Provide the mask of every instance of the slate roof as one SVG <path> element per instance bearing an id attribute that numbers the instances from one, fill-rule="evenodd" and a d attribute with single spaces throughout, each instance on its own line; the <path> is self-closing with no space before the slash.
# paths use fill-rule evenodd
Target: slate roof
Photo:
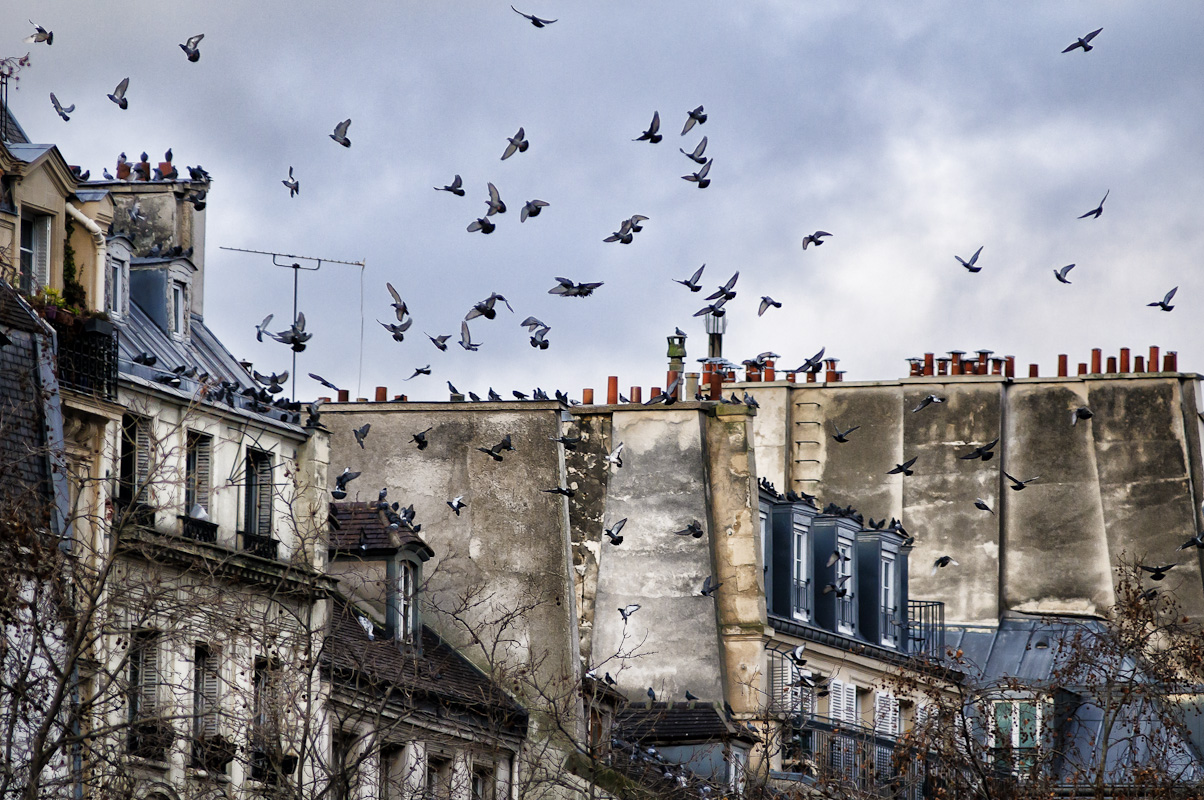
<path id="1" fill-rule="evenodd" d="M 0 331 L 6 334 L 7 344 L 0 349 L 0 536 L 5 530 L 5 526 L 21 521 L 27 526 L 42 528 L 47 522 L 47 510 L 54 502 L 46 460 L 48 424 L 44 414 L 46 399 L 39 376 L 37 347 L 49 347 L 49 337 L 30 311 L 20 303 L 14 290 L 0 279 Z"/>
<path id="2" fill-rule="evenodd" d="M 446 709 L 443 704 L 469 708 L 490 714 L 505 732 L 521 737 L 526 733 L 528 715 L 525 709 L 427 626 L 421 626 L 421 652 L 404 648 L 397 641 L 381 638 L 384 632 L 376 628 L 376 638 L 371 639 L 359 620 L 360 613 L 345 597 L 337 596 L 332 600 L 330 632 L 323 654 L 327 668 L 347 676 L 354 675 L 402 691 L 414 704 L 436 702 L 436 713 Z"/>
<path id="3" fill-rule="evenodd" d="M 2 116 L 5 123 L 0 131 L 0 139 L 10 145 L 28 143 L 28 138 L 21 126 L 12 113 L 11 109 L 6 107 L 5 112 Z"/>
<path id="4" fill-rule="evenodd" d="M 631 703 L 617 712 L 616 723 L 622 737 L 646 744 L 679 744 L 735 740 L 747 742 L 758 742 L 760 737 L 744 726 L 727 719 L 723 710 L 710 703 L 694 701 L 690 702 Z"/>
<path id="5" fill-rule="evenodd" d="M 330 546 L 334 550 L 371 553 L 393 552 L 400 548 L 416 549 L 424 562 L 433 556 L 435 552 L 417 534 L 400 528 L 392 530 L 382 523 L 375 503 L 361 502 L 330 502 L 329 510 L 338 527 L 332 526 Z"/>
<path id="6" fill-rule="evenodd" d="M 8 142 L 6 147 L 10 154 L 16 159 L 28 164 L 32 164 L 56 146 L 52 144 L 32 144 L 25 142 L 18 143 L 14 142 Z"/>

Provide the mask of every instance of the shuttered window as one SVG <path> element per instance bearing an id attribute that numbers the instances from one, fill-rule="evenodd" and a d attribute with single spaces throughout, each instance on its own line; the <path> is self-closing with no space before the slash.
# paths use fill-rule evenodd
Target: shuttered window
<path id="1" fill-rule="evenodd" d="M 152 450 L 153 444 L 149 420 L 144 418 L 132 415 L 124 415 L 122 423 L 121 459 L 118 501 L 123 507 L 134 502 L 144 504 L 148 502 L 150 477 L 152 466 Z"/>
<path id="2" fill-rule="evenodd" d="M 413 642 L 418 623 L 417 597 L 418 569 L 414 562 L 403 560 L 400 564 L 398 608 L 399 614 L 399 639 L 404 642 Z"/>
<path id="3" fill-rule="evenodd" d="M 837 679 L 831 679 L 829 686 L 829 717 L 833 720 L 856 724 L 858 720 L 856 686 Z"/>
<path id="4" fill-rule="evenodd" d="M 190 431 L 187 435 L 187 444 L 185 486 L 185 513 L 192 517 L 205 516 L 197 512 L 198 509 L 208 515 L 210 501 L 212 437 Z"/>
<path id="5" fill-rule="evenodd" d="M 46 287 L 50 286 L 50 249 L 52 216 L 40 216 L 34 220 L 33 230 L 34 236 L 34 271 L 35 289 L 39 290 Z"/>
<path id="6" fill-rule="evenodd" d="M 890 693 L 882 691 L 876 691 L 874 697 L 874 728 L 876 732 L 882 735 L 894 737 L 899 734 L 900 718 L 900 709 L 899 700 Z"/>
<path id="7" fill-rule="evenodd" d="M 220 651 L 207 645 L 197 645 L 194 652 L 193 679 L 193 734 L 196 739 L 211 739 L 219 734 L 220 671 Z"/>
<path id="8" fill-rule="evenodd" d="M 272 532 L 272 516 L 273 494 L 271 454 L 261 451 L 248 449 L 246 459 L 246 491 L 244 520 L 245 524 L 245 532 L 262 537 L 270 537 Z"/>
<path id="9" fill-rule="evenodd" d="M 149 719 L 155 716 L 158 704 L 158 689 L 160 681 L 158 652 L 159 646 L 159 635 L 157 631 L 138 631 L 133 634 L 131 641 L 128 661 L 129 677 L 129 695 L 128 702 L 131 722 Z"/>

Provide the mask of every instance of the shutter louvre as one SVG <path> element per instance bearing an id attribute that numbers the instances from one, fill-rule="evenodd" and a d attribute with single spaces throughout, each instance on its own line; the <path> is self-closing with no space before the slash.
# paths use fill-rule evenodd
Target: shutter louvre
<path id="1" fill-rule="evenodd" d="M 263 537 L 270 537 L 272 532 L 271 518 L 273 501 L 272 482 L 272 470 L 270 456 L 262 453 L 256 461 L 257 483 L 257 530 L 254 532 Z"/>
<path id="2" fill-rule="evenodd" d="M 158 657 L 158 636 L 154 633 L 147 633 L 142 636 L 138 656 L 141 668 L 139 674 L 140 684 L 138 688 L 140 718 L 145 719 L 155 716 L 157 708 L 159 676 Z"/>
<path id="3" fill-rule="evenodd" d="M 201 729 L 202 735 L 207 738 L 218 736 L 219 684 L 220 658 L 218 650 L 206 649 L 202 670 L 202 688 L 201 692 L 204 706 Z"/>
<path id="4" fill-rule="evenodd" d="M 149 479 L 151 468 L 151 454 L 152 442 L 149 421 L 141 418 L 136 420 L 135 427 L 135 484 L 134 489 L 136 502 L 147 503 Z"/>
<path id="5" fill-rule="evenodd" d="M 36 291 L 50 286 L 50 261 L 49 257 L 52 219 L 49 215 L 36 218 L 34 225 L 34 281 Z"/>

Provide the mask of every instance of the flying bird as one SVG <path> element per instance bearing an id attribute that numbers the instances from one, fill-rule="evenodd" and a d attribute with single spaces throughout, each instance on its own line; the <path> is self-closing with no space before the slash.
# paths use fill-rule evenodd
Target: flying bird
<path id="1" fill-rule="evenodd" d="M 986 511 L 994 515 L 994 512 L 987 503 L 986 501 L 981 498 L 975 498 L 974 506 L 980 510 Z"/>
<path id="2" fill-rule="evenodd" d="M 721 299 L 725 302 L 734 298 L 738 295 L 733 289 L 739 277 L 739 271 L 737 271 L 728 281 L 717 289 L 718 290 L 704 299 L 710 300 Z"/>
<path id="3" fill-rule="evenodd" d="M 950 556 L 946 555 L 943 555 L 934 560 L 933 566 L 930 574 L 935 575 L 939 569 L 949 566 L 957 566 L 960 564 Z"/>
<path id="4" fill-rule="evenodd" d="M 370 423 L 365 423 L 361 428 L 353 428 L 353 433 L 356 441 L 361 448 L 362 449 L 366 449 L 364 443 L 365 439 L 370 431 L 371 425 Z"/>
<path id="5" fill-rule="evenodd" d="M 1102 214 L 1104 202 L 1110 193 L 1110 188 L 1101 200 L 1097 207 L 1078 217 L 1078 219 L 1082 219 L 1090 217 L 1094 219 L 1098 218 Z"/>
<path id="6" fill-rule="evenodd" d="M 128 89 L 129 79 L 127 76 L 118 84 L 113 93 L 108 95 L 109 99 L 116 104 L 123 110 L 128 109 L 128 101 L 125 96 Z"/>
<path id="7" fill-rule="evenodd" d="M 505 213 L 507 209 L 505 203 L 501 200 L 499 192 L 491 182 L 487 184 L 489 195 L 489 200 L 487 200 L 488 210 L 486 216 L 492 216 L 498 213 Z"/>
<path id="8" fill-rule="evenodd" d="M 1172 564 L 1160 566 L 1149 566 L 1142 564 L 1138 564 L 1139 569 L 1151 573 L 1151 580 L 1156 581 L 1160 581 L 1164 579 L 1168 571 L 1173 568 L 1177 564 Z"/>
<path id="9" fill-rule="evenodd" d="M 615 448 L 607 455 L 605 460 L 607 464 L 612 464 L 617 468 L 622 468 L 623 464 L 622 456 L 622 452 L 624 448 L 624 443 L 620 442 L 616 448 Z"/>
<path id="10" fill-rule="evenodd" d="M 696 124 L 701 124 L 705 123 L 707 119 L 707 115 L 704 111 L 704 107 L 701 105 L 696 108 L 687 112 L 688 116 L 681 133 L 682 136 L 686 135 Z"/>
<path id="11" fill-rule="evenodd" d="M 712 577 L 707 574 L 700 592 L 700 596 L 709 597 L 713 596 L 719 587 L 723 586 L 722 582 L 713 582 Z"/>
<path id="12" fill-rule="evenodd" d="M 551 327 L 545 326 L 538 329 L 530 338 L 530 343 L 531 347 L 536 349 L 545 350 L 550 346 L 550 342 L 546 338 Z"/>
<path id="13" fill-rule="evenodd" d="M 848 587 L 844 585 L 851 579 L 851 575 L 840 575 L 834 582 L 826 584 L 821 594 L 835 593 L 837 598 L 844 598 L 848 593 Z"/>
<path id="14" fill-rule="evenodd" d="M 491 234 L 495 229 L 495 224 L 486 218 L 478 218 L 469 224 L 467 227 L 468 232 L 475 232 L 479 231 L 485 234 Z"/>
<path id="15" fill-rule="evenodd" d="M 638 604 L 629 604 L 618 609 L 623 619 L 625 624 L 632 615 L 642 607 Z"/>
<path id="16" fill-rule="evenodd" d="M 461 197 L 465 196 L 465 191 L 462 187 L 462 180 L 460 175 L 456 174 L 451 184 L 440 187 L 432 187 L 438 191 L 445 191 Z"/>
<path id="17" fill-rule="evenodd" d="M 1068 280 L 1066 276 L 1076 265 L 1073 263 L 1064 266 L 1059 269 L 1053 270 L 1054 274 L 1058 281 L 1064 284 L 1071 284 L 1072 282 Z"/>
<path id="18" fill-rule="evenodd" d="M 1001 441 L 997 438 L 987 444 L 977 447 L 968 454 L 958 457 L 962 460 L 971 460 L 980 459 L 984 461 L 989 461 L 994 457 L 993 448 Z"/>
<path id="19" fill-rule="evenodd" d="M 464 495 L 460 495 L 447 502 L 447 505 L 454 511 L 457 516 L 460 516 L 460 511 L 469 505 L 464 500 Z"/>
<path id="20" fill-rule="evenodd" d="M 526 202 L 520 212 L 520 222 L 525 222 L 528 217 L 533 217 L 538 216 L 543 208 L 548 207 L 548 203 L 541 200 L 535 199 Z"/>
<path id="21" fill-rule="evenodd" d="M 404 334 L 411 326 L 413 322 L 412 317 L 399 324 L 391 324 L 378 320 L 378 323 L 391 333 L 393 339 L 398 342 L 404 341 Z"/>
<path id="22" fill-rule="evenodd" d="M 829 237 L 833 234 L 823 231 L 817 231 L 804 237 L 802 241 L 802 249 L 806 250 L 809 245 L 819 246 L 823 244 L 822 237 Z"/>
<path id="23" fill-rule="evenodd" d="M 53 32 L 46 29 L 42 26 L 32 22 L 30 19 L 29 23 L 35 27 L 35 32 L 24 39 L 24 43 L 44 43 L 50 46 L 53 44 Z"/>
<path id="24" fill-rule="evenodd" d="M 51 91 L 50 96 L 53 106 L 57 114 L 61 117 L 63 121 L 69 121 L 70 119 L 69 114 L 75 110 L 75 105 L 73 104 L 68 107 L 63 107 L 58 100 L 55 94 Z"/>
<path id="25" fill-rule="evenodd" d="M 178 44 L 186 55 L 189 62 L 196 63 L 200 59 L 199 44 L 204 37 L 204 33 L 188 37 L 186 43 Z"/>
<path id="26" fill-rule="evenodd" d="M 910 476 L 914 474 L 914 470 L 910 469 L 912 465 L 917 461 L 918 455 L 901 464 L 898 464 L 886 474 L 897 474 L 901 473 L 905 476 Z"/>
<path id="27" fill-rule="evenodd" d="M 1157 302 L 1149 303 L 1146 306 L 1153 307 L 1157 307 L 1164 311 L 1169 312 L 1175 307 L 1169 303 L 1177 291 L 1178 287 L 1176 286 L 1166 294 L 1162 300 Z"/>
<path id="28" fill-rule="evenodd" d="M 701 290 L 700 280 L 706 265 L 704 263 L 690 278 L 685 280 L 674 279 L 672 280 L 686 287 L 692 292 L 697 292 Z"/>
<path id="29" fill-rule="evenodd" d="M 916 413 L 933 404 L 937 404 L 945 402 L 945 398 L 934 394 L 930 394 L 923 398 L 917 407 L 913 409 L 913 413 Z"/>
<path id="30" fill-rule="evenodd" d="M 697 164 L 702 165 L 706 163 L 708 159 L 703 155 L 707 146 L 708 141 L 705 135 L 692 152 L 688 152 L 679 147 L 680 152 L 685 155 Z"/>
<path id="31" fill-rule="evenodd" d="M 526 152 L 529 146 L 529 142 L 525 137 L 524 127 L 520 127 L 514 137 L 508 137 L 508 144 L 500 160 L 506 160 L 517 152 Z"/>
<path id="32" fill-rule="evenodd" d="M 480 348 L 480 343 L 473 343 L 471 339 L 471 334 L 468 327 L 467 321 L 463 321 L 461 325 L 461 337 L 458 344 L 467 351 L 476 351 Z"/>
<path id="33" fill-rule="evenodd" d="M 335 125 L 334 132 L 329 135 L 332 139 L 346 148 L 350 148 L 351 144 L 351 140 L 346 135 L 352 120 L 349 118 Z"/>
<path id="34" fill-rule="evenodd" d="M 663 136 L 658 133 L 660 123 L 659 112 L 655 111 L 651 122 L 649 128 L 633 141 L 648 141 L 652 143 L 658 143 L 662 140 Z"/>
<path id="35" fill-rule="evenodd" d="M 841 443 L 846 443 L 849 441 L 847 436 L 856 430 L 861 426 L 854 426 L 844 431 L 842 431 L 833 423 L 834 436 L 833 437 L 836 442 Z"/>
<path id="36" fill-rule="evenodd" d="M 955 259 L 971 273 L 978 273 L 982 268 L 977 266 L 977 261 L 984 247 L 980 246 L 971 257 L 968 261 L 963 259 L 959 256 L 955 255 Z"/>
<path id="37" fill-rule="evenodd" d="M 685 180 L 696 183 L 698 188 L 705 189 L 710 185 L 711 181 L 707 176 L 713 163 L 713 159 L 709 159 L 698 171 L 681 177 Z"/>
<path id="38" fill-rule="evenodd" d="M 778 301 L 775 301 L 772 297 L 766 296 L 762 296 L 758 311 L 758 316 L 762 316 L 770 307 L 777 308 L 781 308 L 782 304 Z"/>
<path id="39" fill-rule="evenodd" d="M 849 557 L 840 552 L 840 550 L 836 549 L 829 555 L 825 563 L 825 568 L 830 568 L 840 561 L 846 562 L 851 561 Z"/>
<path id="40" fill-rule="evenodd" d="M 294 174 L 294 169 L 291 165 L 289 168 L 289 175 L 287 180 L 282 180 L 282 184 L 288 188 L 290 192 L 290 198 L 296 196 L 299 192 L 299 180 L 295 179 Z"/>
<path id="41" fill-rule="evenodd" d="M 560 487 L 558 486 L 551 489 L 547 489 L 541 490 L 541 492 L 563 496 L 569 498 L 575 497 L 576 491 L 570 487 Z"/>
<path id="42" fill-rule="evenodd" d="M 688 535 L 698 539 L 704 535 L 704 531 L 700 522 L 695 519 L 690 522 L 684 529 L 676 531 L 673 533 L 683 536 Z"/>
<path id="43" fill-rule="evenodd" d="M 1196 534 L 1193 538 L 1189 539 L 1175 549 L 1180 551 L 1194 547 L 1199 550 L 1204 550 L 1204 531 Z"/>
<path id="44" fill-rule="evenodd" d="M 424 333 L 439 350 L 446 352 L 448 348 L 447 342 L 451 337 L 451 335 L 432 336 Z"/>
<path id="45" fill-rule="evenodd" d="M 1019 480 L 1005 472 L 1003 474 L 1011 483 L 1010 488 L 1016 491 L 1020 491 L 1024 489 L 1026 485 L 1039 479 L 1039 476 L 1024 480 Z"/>
<path id="46" fill-rule="evenodd" d="M 408 381 L 420 375 L 424 375 L 429 376 L 432 372 L 429 364 L 423 367 L 416 368 L 413 374 L 408 378 L 402 380 Z"/>
<path id="47" fill-rule="evenodd" d="M 543 19 L 539 18 L 534 15 L 525 13 L 520 11 L 511 5 L 512 10 L 530 21 L 535 28 L 542 28 L 557 21 L 556 19 Z"/>
<path id="48" fill-rule="evenodd" d="M 1089 43 L 1102 31 L 1102 27 L 1093 31 L 1082 37 L 1077 39 L 1074 43 L 1065 48 L 1061 53 L 1068 53 L 1078 48 L 1082 49 L 1084 53 L 1088 52 L 1094 48 Z"/>
<path id="49" fill-rule="evenodd" d="M 520 323 L 520 327 L 526 328 L 528 332 L 533 332 L 539 328 L 548 328 L 547 324 L 532 316 L 528 316 L 524 321 Z"/>
<path id="50" fill-rule="evenodd" d="M 309 377 L 313 379 L 322 385 L 336 392 L 336 393 L 341 390 L 333 383 L 314 373 L 309 373 Z"/>
<path id="51" fill-rule="evenodd" d="M 620 533 L 628 518 L 622 518 L 609 528 L 604 528 L 604 534 L 608 537 L 610 544 L 617 546 L 622 543 L 623 537 Z"/>
<path id="52" fill-rule="evenodd" d="M 1071 425 L 1075 426 L 1079 420 L 1086 420 L 1092 418 L 1095 414 L 1086 406 L 1079 406 L 1071 412 Z"/>
<path id="53" fill-rule="evenodd" d="M 361 472 L 352 472 L 349 468 L 345 467 L 344 472 L 336 477 L 336 488 L 330 493 L 334 499 L 340 500 L 344 499 L 347 495 L 346 487 L 348 483 L 360 476 Z"/>
<path id="54" fill-rule="evenodd" d="M 787 371 L 793 373 L 807 373 L 809 372 L 818 373 L 822 367 L 823 358 L 826 348 L 821 346 L 821 350 L 807 360 L 798 369 Z"/>
<path id="55" fill-rule="evenodd" d="M 496 293 L 492 293 L 489 297 L 475 304 L 471 310 L 466 314 L 465 321 L 473 319 L 482 316 L 490 320 L 495 319 L 497 312 L 495 306 L 498 300 L 502 301 L 513 314 L 513 309 L 509 304 L 506 298 Z"/>
<path id="56" fill-rule="evenodd" d="M 603 285 L 603 282 L 581 283 L 575 283 L 567 278 L 557 277 L 555 279 L 559 284 L 548 291 L 549 294 L 558 295 L 566 297 L 585 297 L 589 296 L 599 287 Z"/>
<path id="57" fill-rule="evenodd" d="M 405 322 L 405 318 L 408 312 L 407 304 L 402 299 L 398 291 L 392 286 L 390 282 L 386 282 L 386 287 L 393 300 L 391 305 L 399 322 Z"/>

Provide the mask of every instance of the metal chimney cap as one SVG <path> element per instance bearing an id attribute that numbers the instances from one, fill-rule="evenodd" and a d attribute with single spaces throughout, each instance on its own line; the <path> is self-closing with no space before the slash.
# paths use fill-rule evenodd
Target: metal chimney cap
<path id="1" fill-rule="evenodd" d="M 717 316 L 711 313 L 704 316 L 705 328 L 706 333 L 711 334 L 722 334 L 726 332 L 727 323 L 727 319 L 726 315 L 722 316 Z"/>

